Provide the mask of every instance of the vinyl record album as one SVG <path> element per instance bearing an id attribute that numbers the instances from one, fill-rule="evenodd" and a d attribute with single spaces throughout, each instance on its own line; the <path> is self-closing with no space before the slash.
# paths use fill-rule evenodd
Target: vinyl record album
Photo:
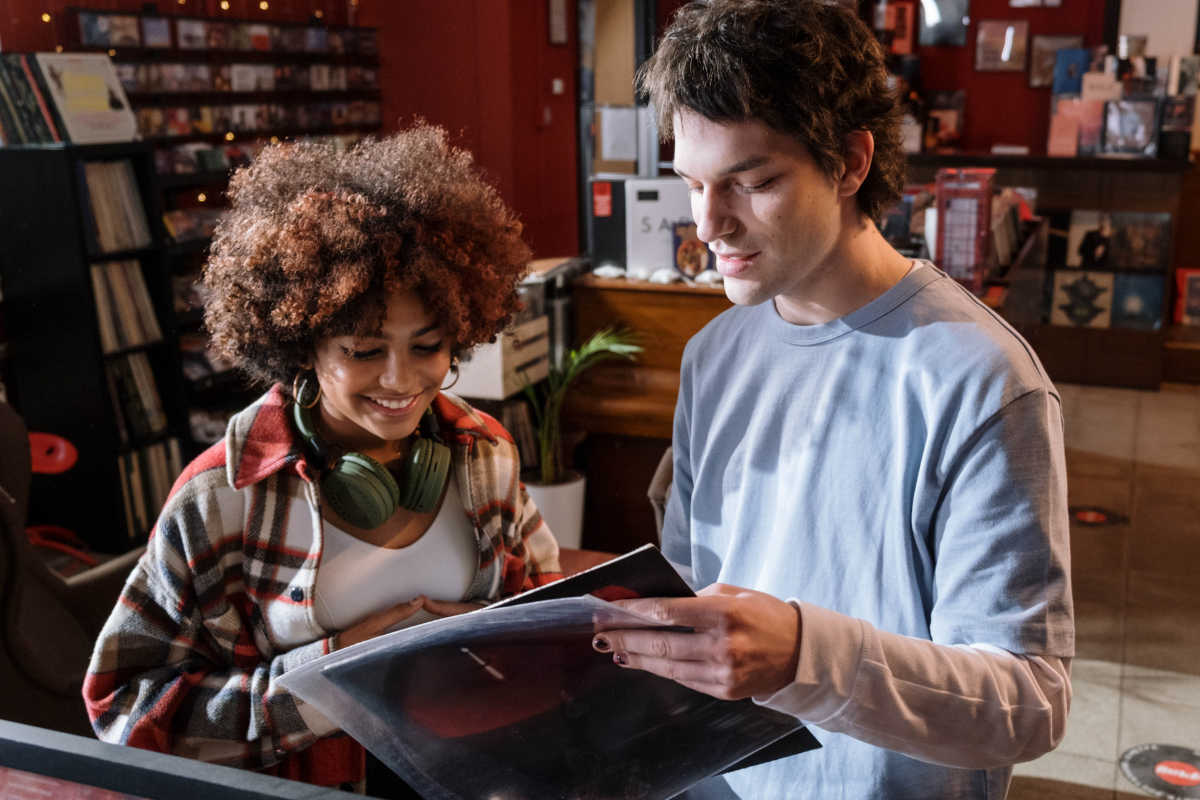
<path id="1" fill-rule="evenodd" d="M 1129 749 L 1121 756 L 1120 765 L 1123 774 L 1135 785 L 1153 796 L 1173 800 L 1181 800 L 1185 798 L 1200 798 L 1200 752 L 1186 747 L 1163 744 L 1144 744 Z"/>

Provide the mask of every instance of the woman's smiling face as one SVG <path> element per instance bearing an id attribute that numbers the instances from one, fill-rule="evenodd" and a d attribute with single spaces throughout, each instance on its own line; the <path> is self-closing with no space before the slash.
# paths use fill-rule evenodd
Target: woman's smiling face
<path id="1" fill-rule="evenodd" d="M 320 418 L 324 435 L 334 442 L 349 449 L 364 451 L 385 449 L 411 435 L 417 427 L 421 417 L 439 391 L 451 364 L 451 342 L 438 321 L 428 310 L 414 291 L 400 291 L 389 295 L 381 328 L 377 336 L 348 335 L 327 337 L 317 342 L 313 367 L 321 387 Z"/>

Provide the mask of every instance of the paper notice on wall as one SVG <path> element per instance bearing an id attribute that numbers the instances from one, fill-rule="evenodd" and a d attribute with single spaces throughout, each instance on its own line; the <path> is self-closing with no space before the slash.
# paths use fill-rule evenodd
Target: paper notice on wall
<path id="1" fill-rule="evenodd" d="M 636 161 L 638 152 L 638 135 L 637 110 L 633 107 L 605 106 L 600 108 L 601 130 L 601 148 L 600 159 L 608 161 Z"/>

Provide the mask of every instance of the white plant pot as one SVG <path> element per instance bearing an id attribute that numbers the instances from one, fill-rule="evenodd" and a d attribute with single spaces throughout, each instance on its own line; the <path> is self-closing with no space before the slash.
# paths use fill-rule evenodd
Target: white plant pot
<path id="1" fill-rule="evenodd" d="M 528 493 L 561 547 L 579 549 L 581 545 L 586 478 L 581 474 L 573 473 L 571 480 L 558 484 L 543 484 L 525 483 Z"/>

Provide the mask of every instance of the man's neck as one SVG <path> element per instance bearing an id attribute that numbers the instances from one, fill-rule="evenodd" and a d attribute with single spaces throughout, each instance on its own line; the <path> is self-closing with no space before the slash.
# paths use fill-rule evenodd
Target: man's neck
<path id="1" fill-rule="evenodd" d="M 775 308 L 784 320 L 796 325 L 812 325 L 830 322 L 866 305 L 892 288 L 908 273 L 912 262 L 894 249 L 884 238 L 871 221 L 858 219 L 854 210 L 855 219 L 843 228 L 845 233 L 823 262 L 811 274 L 811 278 L 792 292 L 774 297 Z"/>

